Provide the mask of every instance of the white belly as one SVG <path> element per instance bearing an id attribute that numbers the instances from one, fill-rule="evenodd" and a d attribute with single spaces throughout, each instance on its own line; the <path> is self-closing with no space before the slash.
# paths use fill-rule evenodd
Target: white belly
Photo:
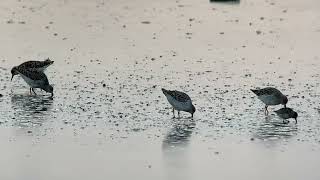
<path id="1" fill-rule="evenodd" d="M 39 68 L 36 68 L 34 69 L 40 72 L 44 72 L 49 65 Z"/>
<path id="2" fill-rule="evenodd" d="M 170 96 L 167 96 L 167 98 L 169 102 L 173 107 L 175 109 L 179 111 L 188 111 L 192 109 L 192 105 L 191 101 L 184 102 L 180 102 L 176 100 Z"/>
<path id="3" fill-rule="evenodd" d="M 21 76 L 30 87 L 35 88 L 39 88 L 40 87 L 40 83 L 39 80 L 37 80 L 35 81 L 27 77 L 22 74 L 20 74 Z"/>

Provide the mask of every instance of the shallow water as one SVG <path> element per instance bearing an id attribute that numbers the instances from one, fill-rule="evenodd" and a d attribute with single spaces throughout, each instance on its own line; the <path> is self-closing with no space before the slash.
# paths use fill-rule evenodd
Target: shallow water
<path id="1" fill-rule="evenodd" d="M 320 39 L 320 2 L 315 0 L 298 1 L 244 0 L 237 4 L 212 3 L 203 0 L 157 1 L 58 0 L 50 2 L 38 0 L 28 1 L 17 1 L 5 0 L 0 2 L 1 18 L 0 92 L 4 96 L 0 98 L 0 113 L 1 179 L 42 179 L 185 179 L 274 179 L 319 180 L 320 174 L 316 169 L 320 164 L 320 133 L 318 88 L 319 84 L 319 57 L 318 50 Z M 53 99 L 49 98 L 50 94 L 37 90 L 38 96 L 29 95 L 29 89 L 18 75 L 11 83 L 10 67 L 27 60 L 42 60 L 48 57 L 56 62 L 45 71 L 54 88 L 55 94 Z M 299 112 L 298 123 L 284 124 L 272 111 L 281 107 L 270 107 L 270 115 L 265 118 L 262 104 L 249 89 L 264 86 L 276 86 L 289 97 L 288 106 Z M 161 91 L 161 87 L 180 90 L 188 93 L 197 108 L 194 119 L 186 112 L 181 119 L 172 119 L 170 106 Z"/>

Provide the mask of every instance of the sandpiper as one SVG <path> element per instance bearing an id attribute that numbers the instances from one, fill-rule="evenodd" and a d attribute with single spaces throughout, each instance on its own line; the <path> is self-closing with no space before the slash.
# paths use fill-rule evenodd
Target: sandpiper
<path id="1" fill-rule="evenodd" d="M 18 69 L 25 69 L 33 71 L 38 71 L 42 72 L 49 66 L 55 62 L 53 61 L 48 58 L 46 60 L 42 61 L 28 61 L 23 63 L 18 66 L 14 66 L 11 70 L 12 77 L 11 80 L 12 82 L 13 77 L 18 74 L 19 74 Z"/>
<path id="2" fill-rule="evenodd" d="M 175 117 L 174 109 L 178 111 L 178 117 L 180 117 L 180 111 L 190 112 L 193 118 L 193 115 L 196 110 L 194 106 L 190 97 L 185 93 L 178 91 L 172 91 L 162 88 L 162 91 L 166 97 L 168 101 L 172 106 L 173 117 Z"/>
<path id="3" fill-rule="evenodd" d="M 267 88 L 253 90 L 252 88 L 251 91 L 256 94 L 261 101 L 265 104 L 265 114 L 268 115 L 268 106 L 275 105 L 283 104 L 285 108 L 288 101 L 287 97 L 280 92 L 280 91 L 275 88 L 269 87 L 265 87 Z"/>
<path id="4" fill-rule="evenodd" d="M 282 108 L 280 109 L 276 111 L 275 111 L 278 116 L 283 119 L 283 120 L 285 124 L 285 120 L 287 119 L 294 118 L 296 123 L 297 123 L 297 121 L 298 113 L 294 111 L 290 108 Z"/>
<path id="5" fill-rule="evenodd" d="M 45 91 L 51 93 L 51 97 L 53 97 L 53 87 L 50 85 L 46 75 L 43 72 L 34 70 L 28 70 L 24 68 L 17 68 L 17 71 L 18 73 L 25 81 L 30 87 L 30 94 L 32 94 L 32 92 L 35 94 L 34 88 L 40 88 Z"/>

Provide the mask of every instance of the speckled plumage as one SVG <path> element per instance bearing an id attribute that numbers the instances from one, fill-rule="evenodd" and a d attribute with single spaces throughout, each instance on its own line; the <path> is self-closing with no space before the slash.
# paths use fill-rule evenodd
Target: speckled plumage
<path id="1" fill-rule="evenodd" d="M 30 91 L 31 93 L 31 89 L 35 94 L 34 89 L 35 88 L 40 88 L 52 94 L 53 97 L 53 87 L 50 85 L 46 75 L 43 72 L 34 70 L 28 70 L 24 68 L 17 68 L 17 71 L 25 81 L 30 87 Z"/>
<path id="2" fill-rule="evenodd" d="M 23 63 L 18 66 L 20 68 L 25 68 L 30 70 L 43 71 L 49 66 L 53 64 L 54 62 L 55 61 L 51 61 L 48 57 L 46 60 L 42 61 L 28 61 Z"/>
<path id="3" fill-rule="evenodd" d="M 11 72 L 12 76 L 11 81 L 15 75 L 19 74 L 17 70 L 18 69 L 23 69 L 31 71 L 38 71 L 43 72 L 46 68 L 54 63 L 54 61 L 53 61 L 48 58 L 46 60 L 42 61 L 28 61 L 23 63 L 18 66 L 14 66 L 11 70 Z"/>
<path id="4" fill-rule="evenodd" d="M 172 105 L 173 109 L 173 116 L 174 114 L 174 110 L 176 110 L 178 111 L 178 115 L 180 115 L 180 111 L 183 111 L 191 113 L 193 118 L 194 111 L 195 113 L 195 108 L 190 97 L 185 93 L 178 91 L 173 91 L 167 90 L 162 88 L 162 91 L 166 97 L 169 103 Z"/>
<path id="5" fill-rule="evenodd" d="M 278 115 L 278 116 L 284 120 L 292 118 L 295 119 L 295 120 L 297 124 L 297 120 L 298 114 L 290 108 L 282 108 L 274 112 Z"/>
<path id="6" fill-rule="evenodd" d="M 268 114 L 268 106 L 272 105 L 276 105 L 283 104 L 285 108 L 288 101 L 287 97 L 281 93 L 278 89 L 270 87 L 265 87 L 267 88 L 253 90 L 252 88 L 251 91 L 256 94 L 261 101 L 265 104 L 265 114 Z"/>

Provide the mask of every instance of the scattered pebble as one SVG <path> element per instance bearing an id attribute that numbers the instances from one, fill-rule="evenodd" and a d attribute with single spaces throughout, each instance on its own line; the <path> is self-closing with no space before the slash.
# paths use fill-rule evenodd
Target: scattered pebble
<path id="1" fill-rule="evenodd" d="M 11 19 L 7 21 L 7 24 L 13 24 L 15 22 Z"/>
<path id="2" fill-rule="evenodd" d="M 148 21 L 143 21 L 140 23 L 145 24 L 150 24 L 152 22 Z"/>

